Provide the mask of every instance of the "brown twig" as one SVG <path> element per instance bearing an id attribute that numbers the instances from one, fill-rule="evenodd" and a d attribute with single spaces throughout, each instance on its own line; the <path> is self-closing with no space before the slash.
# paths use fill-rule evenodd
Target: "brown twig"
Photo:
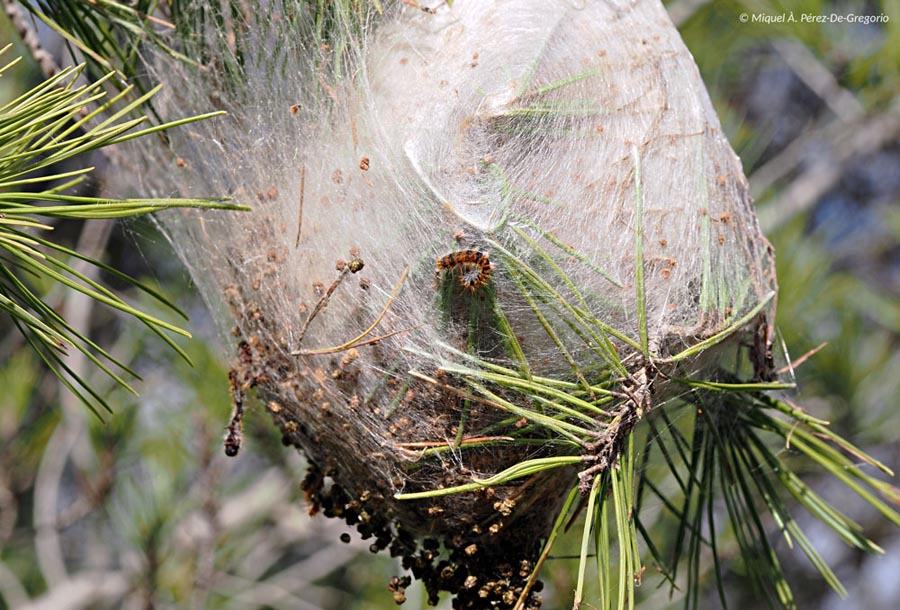
<path id="1" fill-rule="evenodd" d="M 297 340 L 298 344 L 301 344 L 310 324 L 325 306 L 333 293 L 350 271 L 349 267 L 344 267 L 341 271 L 339 276 L 332 283 L 313 308 L 303 326 L 300 330 L 299 335 Z M 298 351 L 292 355 L 300 355 Z"/>
<path id="2" fill-rule="evenodd" d="M 477 437 L 468 437 L 463 439 L 458 446 L 452 442 L 444 440 L 440 441 L 429 441 L 409 442 L 395 443 L 395 446 L 405 449 L 429 448 L 440 447 L 456 448 L 470 444 L 475 444 L 493 441 L 514 441 L 514 437 L 504 436 L 479 436 Z"/>
<path id="3" fill-rule="evenodd" d="M 364 346 L 374 344 L 398 334 L 412 331 L 421 327 L 421 325 L 401 329 L 351 344 L 345 344 L 341 346 L 326 348 L 307 350 L 299 350 L 296 355 L 308 356 L 309 355 L 322 355 L 340 352 L 350 349 Z"/>
<path id="4" fill-rule="evenodd" d="M 318 355 L 343 351 L 364 344 L 362 340 L 375 329 L 384 317 L 396 298 L 410 270 L 408 266 L 404 270 L 398 282 L 384 307 L 373 323 L 359 335 L 348 341 L 338 346 L 308 350 L 299 350 L 292 352 L 292 355 Z M 300 333 L 300 341 L 301 341 L 312 317 L 320 311 L 324 303 L 340 282 L 350 271 L 350 267 L 344 267 L 339 277 L 329 288 L 325 295 L 317 304 Z M 370 339 L 368 343 L 380 340 L 401 332 L 406 332 L 413 329 L 411 328 L 392 332 L 377 339 Z"/>
<path id="5" fill-rule="evenodd" d="M 775 374 L 781 375 L 789 371 L 795 370 L 807 360 L 815 354 L 827 346 L 829 342 L 824 342 L 816 347 L 808 351 L 796 360 L 777 370 Z"/>

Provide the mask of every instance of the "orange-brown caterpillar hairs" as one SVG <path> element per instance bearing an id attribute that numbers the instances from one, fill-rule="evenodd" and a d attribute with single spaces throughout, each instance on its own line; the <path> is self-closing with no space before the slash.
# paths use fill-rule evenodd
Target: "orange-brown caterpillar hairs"
<path id="1" fill-rule="evenodd" d="M 475 291 L 479 287 L 485 285 L 490 279 L 493 266 L 490 262 L 487 254 L 473 250 L 466 250 L 453 252 L 442 257 L 436 261 L 435 279 L 439 282 L 441 272 L 448 271 L 458 268 L 460 270 L 459 279 L 461 285 L 471 291 Z"/>

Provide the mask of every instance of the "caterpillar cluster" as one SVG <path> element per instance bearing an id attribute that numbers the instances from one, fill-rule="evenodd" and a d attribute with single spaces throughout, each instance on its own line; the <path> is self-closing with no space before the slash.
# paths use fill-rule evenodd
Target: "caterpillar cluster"
<path id="1" fill-rule="evenodd" d="M 441 272 L 459 269 L 459 281 L 462 286 L 472 292 L 484 285 L 490 280 L 493 267 L 487 254 L 473 250 L 455 251 L 436 260 L 435 280 L 439 283 Z"/>

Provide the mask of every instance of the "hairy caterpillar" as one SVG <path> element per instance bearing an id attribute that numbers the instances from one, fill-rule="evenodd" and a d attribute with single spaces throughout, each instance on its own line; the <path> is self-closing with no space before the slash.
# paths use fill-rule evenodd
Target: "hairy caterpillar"
<path id="1" fill-rule="evenodd" d="M 473 292 L 479 287 L 485 285 L 490 279 L 493 266 L 490 262 L 487 254 L 473 250 L 455 251 L 436 260 L 435 280 L 439 281 L 442 272 L 458 268 L 460 270 L 459 281 L 462 286 Z"/>

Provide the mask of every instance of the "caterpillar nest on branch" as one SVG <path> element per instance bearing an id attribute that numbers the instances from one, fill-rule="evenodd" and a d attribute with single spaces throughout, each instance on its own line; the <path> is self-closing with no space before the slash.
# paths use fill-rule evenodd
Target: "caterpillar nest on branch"
<path id="1" fill-rule="evenodd" d="M 771 379 L 769 348 L 775 287 L 772 252 L 757 225 L 740 165 L 726 141 L 695 66 L 661 4 L 521 0 L 501 3 L 459 0 L 426 12 L 407 5 L 341 22 L 317 45 L 310 15 L 277 1 L 263 3 L 224 39 L 199 22 L 183 51 L 208 66 L 199 70 L 159 55 L 154 70 L 167 85 L 161 115 L 208 111 L 211 103 L 229 112 L 173 135 L 168 151 L 141 144 L 147 185 L 167 194 L 229 194 L 254 212 L 208 215 L 174 210 L 159 219 L 214 314 L 235 355 L 232 385 L 238 407 L 253 387 L 290 444 L 302 449 L 313 466 L 305 484 L 315 509 L 355 524 L 377 549 L 391 548 L 436 597 L 448 589 L 465 609 L 518 598 L 569 488 L 616 463 L 624 439 L 646 414 L 679 391 L 668 379 L 674 375 L 699 377 L 748 344 L 758 378 Z M 574 459 L 566 468 L 479 485 L 523 461 L 561 456 Z M 473 484 L 469 492 L 415 499 L 414 493 Z M 240 421 L 232 421 L 230 453 L 238 450 Z M 391 585 L 402 598 L 403 581 Z"/>

